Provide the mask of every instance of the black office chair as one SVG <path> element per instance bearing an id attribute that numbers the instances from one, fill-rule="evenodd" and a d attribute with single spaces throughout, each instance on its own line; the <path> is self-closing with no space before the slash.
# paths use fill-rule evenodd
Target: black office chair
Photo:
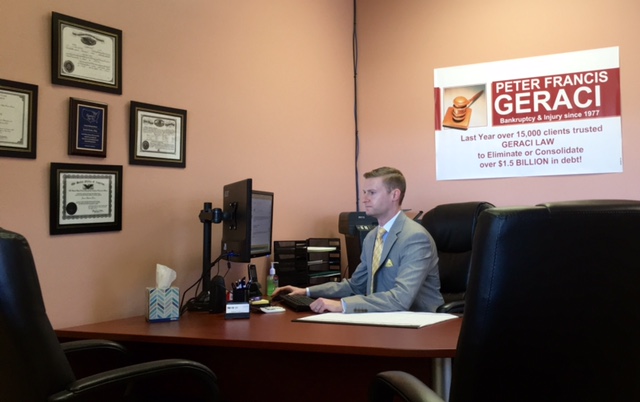
<path id="1" fill-rule="evenodd" d="M 111 401 L 167 400 L 165 384 L 171 380 L 188 377 L 197 389 L 179 390 L 176 400 L 219 401 L 216 375 L 208 368 L 197 362 L 179 359 L 170 359 L 142 363 L 114 369 L 77 379 L 64 352 L 77 362 L 83 352 L 99 353 L 112 350 L 113 361 L 125 361 L 123 348 L 118 343 L 96 340 L 80 341 L 61 344 L 58 340 L 46 313 L 34 261 L 29 244 L 23 236 L 0 228 L 0 402 L 58 401 Z M 154 390 L 163 393 L 158 395 Z"/>
<path id="2" fill-rule="evenodd" d="M 438 250 L 441 290 L 445 303 L 438 308 L 437 312 L 456 313 L 464 313 L 464 300 L 467 286 L 471 256 L 472 243 L 478 216 L 484 210 L 494 207 L 490 202 L 470 202 L 452 203 L 439 205 L 425 213 L 421 222 L 434 239 Z"/>
<path id="3" fill-rule="evenodd" d="M 450 394 L 450 402 L 607 401 L 640 401 L 640 311 L 638 300 L 640 293 L 640 201 L 596 200 L 552 203 L 531 207 L 495 208 L 482 212 L 476 229 L 466 305 L 454 363 Z M 407 401 L 442 401 L 424 385 L 406 373 L 386 372 L 378 375 L 371 389 L 370 401 L 390 401 L 395 393 Z"/>

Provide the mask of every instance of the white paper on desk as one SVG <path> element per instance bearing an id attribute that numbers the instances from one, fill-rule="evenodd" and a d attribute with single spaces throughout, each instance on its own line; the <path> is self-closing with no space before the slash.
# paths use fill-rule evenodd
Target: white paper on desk
<path id="1" fill-rule="evenodd" d="M 444 313 L 410 312 L 402 311 L 404 312 L 385 312 L 363 313 L 350 314 L 336 313 L 326 313 L 308 316 L 293 321 L 324 323 L 349 324 L 360 325 L 385 326 L 413 328 L 418 328 L 457 318 L 458 316 Z"/>

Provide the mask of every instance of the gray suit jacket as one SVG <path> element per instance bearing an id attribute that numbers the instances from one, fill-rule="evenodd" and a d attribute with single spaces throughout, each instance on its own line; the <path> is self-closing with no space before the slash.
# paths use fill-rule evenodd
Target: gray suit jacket
<path id="1" fill-rule="evenodd" d="M 344 279 L 340 282 L 329 282 L 309 287 L 310 297 L 343 298 L 345 313 L 395 311 L 413 311 L 434 312 L 436 308 L 444 303 L 440 290 L 437 250 L 433 239 L 423 226 L 401 213 L 394 223 L 385 240 L 381 260 L 381 266 L 376 273 L 376 286 L 374 293 L 370 294 L 373 252 L 377 230 L 373 230 L 364 238 L 360 263 L 349 279 Z"/>

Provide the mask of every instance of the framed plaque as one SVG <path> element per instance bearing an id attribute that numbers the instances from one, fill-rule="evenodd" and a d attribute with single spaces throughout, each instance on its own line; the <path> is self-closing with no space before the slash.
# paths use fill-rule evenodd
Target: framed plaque
<path id="1" fill-rule="evenodd" d="M 52 83 L 118 94 L 122 94 L 122 32 L 123 31 L 54 12 L 52 12 L 52 44 L 51 48 L 52 58 Z"/>
<path id="2" fill-rule="evenodd" d="M 106 157 L 107 153 L 107 127 L 108 105 L 100 103 L 70 98 L 69 121 L 69 133 L 68 154 L 73 155 L 80 155 L 100 157 Z"/>
<path id="3" fill-rule="evenodd" d="M 184 168 L 186 164 L 186 129 L 187 111 L 178 109 L 148 104 L 132 101 L 130 108 L 130 164 L 149 165 Z"/>
<path id="4" fill-rule="evenodd" d="M 77 233 L 111 231 L 119 231 L 122 227 L 122 166 L 77 164 L 51 163 L 50 172 L 50 234 L 55 235 Z"/>
<path id="5" fill-rule="evenodd" d="M 36 85 L 0 79 L 0 156 L 23 158 L 36 159 L 38 87 Z"/>

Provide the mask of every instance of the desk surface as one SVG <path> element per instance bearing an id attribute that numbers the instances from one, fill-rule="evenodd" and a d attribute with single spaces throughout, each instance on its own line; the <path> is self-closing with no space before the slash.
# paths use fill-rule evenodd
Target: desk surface
<path id="1" fill-rule="evenodd" d="M 223 401 L 228 402 L 260 401 L 265 402 L 281 402 L 303 394 L 306 402 L 323 402 L 334 400 L 365 401 L 370 383 L 377 372 L 388 370 L 401 370 L 409 372 L 428 383 L 432 379 L 431 358 L 454 357 L 462 319 L 455 319 L 417 329 L 303 322 L 291 321 L 310 314 L 287 311 L 282 313 L 266 314 L 252 313 L 249 319 L 224 320 L 224 314 L 186 313 L 177 322 L 149 323 L 141 316 L 61 329 L 55 331 L 62 340 L 101 338 L 121 342 L 143 360 L 176 357 L 189 358 L 206 364 L 217 374 Z M 267 370 L 264 376 L 251 377 L 251 387 L 246 386 L 247 375 L 238 375 L 247 371 L 247 361 L 265 362 L 266 367 L 293 367 L 285 372 Z M 336 388 L 327 386 L 327 373 L 332 379 L 350 386 L 340 388 L 340 397 L 336 400 Z M 307 366 L 312 367 L 314 373 L 323 373 L 321 382 L 316 375 L 309 376 Z M 243 389 L 248 393 L 238 396 L 231 390 Z M 272 392 L 277 381 L 281 381 L 276 392 Z"/>
<path id="2" fill-rule="evenodd" d="M 454 357 L 462 319 L 451 320 L 417 329 L 405 328 L 296 322 L 291 321 L 310 314 L 287 311 L 282 313 L 262 314 L 251 313 L 251 319 L 240 319 L 226 320 L 223 314 L 185 313 L 177 322 L 149 323 L 141 316 L 55 330 L 59 337 L 70 339 L 105 338 L 116 341 L 121 341 L 202 346 L 232 347 L 267 350 L 284 350 L 300 352 L 314 352 L 355 355 L 423 358 Z"/>

